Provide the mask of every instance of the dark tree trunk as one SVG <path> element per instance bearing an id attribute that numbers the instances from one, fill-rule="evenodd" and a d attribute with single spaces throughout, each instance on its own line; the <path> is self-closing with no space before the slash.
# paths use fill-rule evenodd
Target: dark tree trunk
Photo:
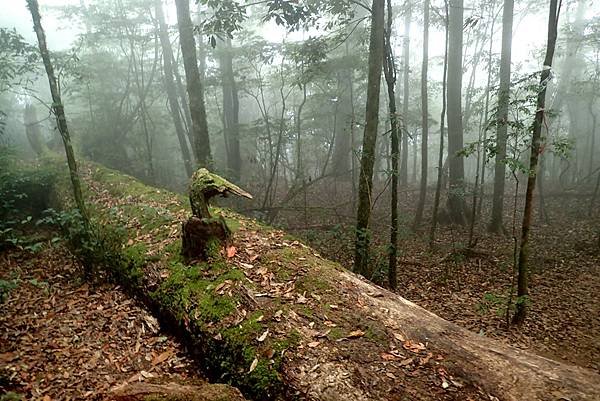
<path id="1" fill-rule="evenodd" d="M 455 224 L 465 224 L 464 174 L 464 158 L 459 153 L 463 148 L 462 101 L 462 61 L 463 39 L 463 0 L 451 0 L 449 10 L 448 80 L 447 91 L 448 113 L 448 142 L 449 176 L 448 210 L 450 218 Z"/>
<path id="2" fill-rule="evenodd" d="M 193 140 L 192 145 L 195 157 L 198 167 L 206 167 L 212 165 L 210 144 L 204 99 L 204 91 L 199 72 L 196 50 L 196 43 L 194 37 L 193 26 L 190 15 L 189 0 L 176 0 L 177 17 L 183 61 L 184 65 L 192 124 L 191 131 Z"/>
<path id="3" fill-rule="evenodd" d="M 518 324 L 523 322 L 526 316 L 528 297 L 528 285 L 529 267 L 528 263 L 529 239 L 532 218 L 533 200 L 541 143 L 541 135 L 545 112 L 545 101 L 547 85 L 550 77 L 557 37 L 557 28 L 562 0 L 551 0 L 550 5 L 548 27 L 548 36 L 546 54 L 541 75 L 540 83 L 541 89 L 538 94 L 537 99 L 536 117 L 533 124 L 530 161 L 522 226 L 521 240 L 518 263 L 517 297 L 516 310 L 512 322 Z"/>
<path id="4" fill-rule="evenodd" d="M 504 195 L 506 167 L 508 124 L 508 110 L 510 95 L 511 65 L 512 34 L 513 18 L 514 0 L 504 0 L 502 42 L 502 48 L 500 68 L 500 83 L 498 97 L 498 101 L 496 142 L 495 169 L 494 184 L 491 220 L 489 228 L 490 232 L 500 233 L 504 231 L 503 218 Z"/>
<path id="5" fill-rule="evenodd" d="M 430 9 L 429 0 L 424 0 L 423 7 L 424 18 L 423 27 L 423 49 L 421 75 L 421 100 L 422 116 L 421 167 L 420 188 L 419 197 L 415 219 L 413 225 L 413 229 L 417 229 L 421 224 L 425 203 L 427 193 L 428 165 L 428 133 L 429 129 L 428 120 L 428 59 L 429 29 Z"/>
<path id="6" fill-rule="evenodd" d="M 405 11 L 403 47 L 403 88 L 402 119 L 403 121 L 402 126 L 403 130 L 401 152 L 402 153 L 400 163 L 400 185 L 406 187 L 408 183 L 408 138 L 409 134 L 408 127 L 409 100 L 410 86 L 409 82 L 410 74 L 410 28 L 412 13 L 411 5 L 408 1 L 406 4 L 407 8 Z"/>
<path id="7" fill-rule="evenodd" d="M 75 202 L 86 226 L 88 222 L 88 217 L 81 188 L 80 178 L 68 128 L 67 121 L 54 70 L 47 47 L 45 33 L 41 24 L 41 17 L 37 0 L 27 0 L 27 5 L 30 11 L 32 18 L 34 30 L 36 34 L 40 51 L 48 79 L 52 100 L 52 109 L 57 121 L 57 126 L 61 136 L 66 155 Z"/>
<path id="8" fill-rule="evenodd" d="M 396 74 L 395 61 L 392 48 L 391 39 L 391 35 L 393 16 L 391 0 L 387 0 L 387 21 L 385 33 L 385 53 L 383 67 L 387 86 L 390 126 L 391 147 L 390 151 L 391 157 L 391 224 L 389 254 L 388 269 L 388 281 L 389 285 L 392 289 L 396 289 L 397 285 L 397 256 L 398 234 L 398 187 L 399 131 L 395 96 Z"/>
<path id="9" fill-rule="evenodd" d="M 221 51 L 221 57 L 220 61 L 222 80 L 223 104 L 223 118 L 224 134 L 227 156 L 228 173 L 231 179 L 237 182 L 241 177 L 241 160 L 239 130 L 239 100 L 238 91 L 233 68 L 233 59 L 231 39 L 227 38 Z"/>
<path id="10" fill-rule="evenodd" d="M 439 206 L 442 187 L 443 175 L 444 136 L 446 115 L 447 100 L 446 96 L 448 57 L 449 31 L 449 21 L 448 0 L 445 0 L 445 46 L 443 72 L 442 87 L 442 107 L 440 121 L 440 144 L 438 158 L 438 168 L 436 188 L 432 213 L 432 222 L 430 231 L 429 242 L 430 247 L 433 247 L 435 240 L 436 227 L 438 222 Z"/>
<path id="11" fill-rule="evenodd" d="M 173 52 L 163 11 L 161 0 L 155 0 L 155 5 L 156 13 L 159 25 L 159 33 L 162 50 L 164 79 L 165 87 L 167 94 L 171 115 L 180 147 L 184 164 L 188 178 L 193 174 L 193 165 L 187 140 L 185 131 L 183 125 L 173 70 Z"/>
<path id="12" fill-rule="evenodd" d="M 369 53 L 367 97 L 366 110 L 366 123 L 364 132 L 359 180 L 359 197 L 358 202 L 354 270 L 358 273 L 364 275 L 368 274 L 370 236 L 369 227 L 371 207 L 373 172 L 375 157 L 379 110 L 379 98 L 384 49 L 384 28 L 385 0 L 373 0 L 371 9 L 372 15 Z"/>

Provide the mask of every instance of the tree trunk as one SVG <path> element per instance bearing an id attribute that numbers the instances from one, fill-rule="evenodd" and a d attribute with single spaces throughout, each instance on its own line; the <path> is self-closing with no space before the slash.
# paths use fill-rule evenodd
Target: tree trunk
<path id="1" fill-rule="evenodd" d="M 400 170 L 400 184 L 405 188 L 408 184 L 408 138 L 409 134 L 408 127 L 409 99 L 410 87 L 409 83 L 410 73 L 410 27 L 412 15 L 412 11 L 410 2 L 406 2 L 405 18 L 404 25 L 403 52 L 403 97 L 402 126 L 403 130 L 401 152 L 402 152 Z"/>
<path id="2" fill-rule="evenodd" d="M 163 11 L 161 0 L 155 0 L 155 8 L 159 26 L 159 33 L 162 50 L 164 79 L 165 86 L 172 118 L 179 143 L 186 172 L 188 179 L 193 173 L 193 165 L 182 120 L 173 70 L 173 52 Z"/>
<path id="3" fill-rule="evenodd" d="M 424 0 L 423 7 L 424 22 L 423 23 L 423 50 L 421 74 L 421 98 L 422 120 L 421 166 L 420 188 L 419 197 L 415 219 L 413 225 L 415 231 L 421 224 L 427 192 L 428 160 L 428 133 L 429 129 L 428 120 L 428 65 L 429 31 L 430 8 L 429 0 Z"/>
<path id="4" fill-rule="evenodd" d="M 371 12 L 372 14 L 370 40 L 366 113 L 366 123 L 364 131 L 359 181 L 359 198 L 357 214 L 357 221 L 354 269 L 358 274 L 367 275 L 369 262 L 369 248 L 370 242 L 369 225 L 371 210 L 373 171 L 375 157 L 379 110 L 380 81 L 383 61 L 384 47 L 384 26 L 385 0 L 373 0 Z"/>
<path id="5" fill-rule="evenodd" d="M 391 142 L 391 224 L 388 267 L 388 283 L 391 289 L 396 289 L 397 285 L 397 256 L 398 234 L 398 185 L 399 131 L 395 96 L 396 74 L 395 61 L 392 48 L 391 39 L 391 35 L 393 16 L 391 0 L 387 0 L 387 21 L 385 33 L 385 54 L 383 62 L 383 67 L 387 86 L 390 123 L 391 128 L 390 132 Z"/>
<path id="6" fill-rule="evenodd" d="M 81 188 L 80 178 L 78 172 L 77 164 L 72 146 L 63 104 L 60 94 L 54 70 L 47 47 L 45 33 L 41 24 L 41 17 L 37 0 L 27 0 L 27 5 L 30 11 L 32 18 L 34 30 L 36 34 L 41 55 L 47 75 L 52 99 L 52 110 L 56 118 L 58 127 L 65 150 L 75 202 L 86 226 L 88 223 L 88 216 Z"/>
<path id="7" fill-rule="evenodd" d="M 35 106 L 27 104 L 24 110 L 24 123 L 26 130 L 26 136 L 31 147 L 34 151 L 38 157 L 42 155 L 47 148 L 47 147 L 43 140 L 40 123 L 37 116 L 37 112 Z"/>
<path id="8" fill-rule="evenodd" d="M 529 237 L 532 215 L 534 189 L 535 189 L 539 155 L 541 146 L 541 133 L 544 122 L 546 89 L 550 76 L 557 37 L 557 30 L 558 22 L 562 0 L 551 0 L 550 5 L 548 27 L 548 36 L 546 54 L 541 75 L 540 83 L 541 89 L 538 94 L 537 99 L 537 109 L 532 131 L 531 150 L 530 161 L 522 225 L 521 241 L 519 253 L 518 268 L 518 284 L 516 310 L 513 318 L 513 322 L 518 324 L 524 321 L 526 314 L 528 299 L 528 285 L 529 267 L 528 263 Z"/>
<path id="9" fill-rule="evenodd" d="M 184 65 L 192 124 L 191 131 L 193 140 L 192 145 L 195 157 L 198 167 L 210 167 L 212 163 L 211 157 L 210 142 L 207 123 L 204 99 L 204 91 L 199 72 L 193 28 L 189 7 L 189 0 L 176 0 L 175 3 L 177 10 L 177 17 L 181 48 Z"/>
<path id="10" fill-rule="evenodd" d="M 430 248 L 434 246 L 435 240 L 435 234 L 438 221 L 438 215 L 441 192 L 442 188 L 443 174 L 444 137 L 444 133 L 446 114 L 447 100 L 446 96 L 448 57 L 449 31 L 449 21 L 448 0 L 445 0 L 445 47 L 443 68 L 442 91 L 442 107 L 440 121 L 440 143 L 438 159 L 438 168 L 436 188 L 432 213 L 432 222 L 430 230 L 429 241 Z"/>
<path id="11" fill-rule="evenodd" d="M 502 39 L 502 49 L 500 67 L 500 83 L 498 97 L 498 102 L 496 140 L 495 171 L 493 197 L 491 219 L 489 230 L 495 233 L 500 233 L 504 231 L 503 218 L 506 161 L 508 126 L 508 109 L 510 97 L 511 65 L 512 34 L 513 18 L 514 0 L 504 0 Z"/>
<path id="12" fill-rule="evenodd" d="M 463 148 L 462 103 L 462 61 L 463 39 L 463 0 L 451 0 L 449 10 L 448 78 L 447 91 L 448 113 L 448 142 L 449 176 L 448 210 L 450 218 L 455 224 L 465 224 L 464 176 L 464 158 L 459 153 Z"/>
<path id="13" fill-rule="evenodd" d="M 241 160 L 240 149 L 239 126 L 239 97 L 233 67 L 233 59 L 231 39 L 227 38 L 224 43 L 224 47 L 221 51 L 221 57 L 220 61 L 222 80 L 223 102 L 223 118 L 224 134 L 227 156 L 227 165 L 230 178 L 236 182 L 240 180 L 241 176 Z"/>
<path id="14" fill-rule="evenodd" d="M 338 86 L 337 95 L 338 99 L 335 117 L 336 121 L 334 133 L 335 134 L 331 170 L 335 176 L 348 180 L 351 176 L 349 173 L 351 166 L 351 134 L 353 118 L 351 94 L 353 82 L 352 79 L 352 70 L 348 68 L 338 74 Z"/>

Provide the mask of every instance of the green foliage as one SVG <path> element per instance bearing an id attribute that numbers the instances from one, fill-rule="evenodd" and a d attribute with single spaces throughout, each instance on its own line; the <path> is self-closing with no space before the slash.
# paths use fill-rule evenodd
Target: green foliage
<path id="1" fill-rule="evenodd" d="M 123 253 L 123 247 L 126 237 L 126 229 L 119 225 L 104 225 L 94 220 L 86 223 L 77 209 L 62 211 L 56 211 L 48 208 L 45 212 L 45 217 L 39 220 L 37 224 L 44 224 L 59 228 L 71 250 L 83 265 L 85 277 L 91 278 L 100 273 L 105 272 L 113 280 L 125 286 L 136 286 L 142 278 L 141 268 L 144 263 L 139 248 L 129 249 L 127 253 Z"/>
<path id="2" fill-rule="evenodd" d="M 26 42 L 24 38 L 14 29 L 0 28 L 0 93 L 4 92 L 12 87 L 25 84 L 28 75 L 35 71 L 39 54 L 38 49 Z"/>
<path id="3" fill-rule="evenodd" d="M 18 286 L 18 281 L 16 280 L 6 280 L 0 279 L 0 303 L 4 302 L 8 296 L 9 293 Z"/>
<path id="4" fill-rule="evenodd" d="M 7 246 L 14 246 L 34 252 L 41 250 L 42 243 L 36 242 L 32 243 L 25 236 L 24 229 L 33 223 L 35 215 L 48 207 L 53 184 L 56 180 L 56 175 L 52 169 L 40 169 L 35 166 L 28 165 L 18 162 L 13 152 L 7 148 L 0 148 L 0 248 Z"/>

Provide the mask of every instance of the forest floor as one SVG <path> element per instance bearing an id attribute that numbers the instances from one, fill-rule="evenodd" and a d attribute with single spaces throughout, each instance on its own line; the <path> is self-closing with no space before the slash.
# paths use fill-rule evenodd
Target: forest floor
<path id="1" fill-rule="evenodd" d="M 191 360 L 186 357 L 185 349 L 174 338 L 161 332 L 157 321 L 150 313 L 125 295 L 116 285 L 92 285 L 82 280 L 80 266 L 74 262 L 74 257 L 62 245 L 46 245 L 37 253 L 14 249 L 0 253 L 0 279 L 9 290 L 0 306 L 0 395 L 11 392 L 23 395 L 29 400 L 71 400 L 80 399 L 97 400 L 114 399 L 106 394 L 111 389 L 120 385 L 157 380 L 179 382 L 201 382 Z"/>
<path id="2" fill-rule="evenodd" d="M 546 198 L 548 222 L 542 222 L 537 216 L 531 235 L 531 244 L 530 311 L 526 321 L 522 327 L 509 327 L 506 323 L 506 307 L 512 282 L 514 242 L 508 226 L 509 235 L 488 234 L 482 224 L 475 231 L 476 245 L 471 250 L 467 248 L 468 227 L 440 225 L 436 239 L 436 248 L 432 251 L 428 244 L 429 220 L 416 235 L 407 229 L 401 234 L 398 273 L 398 294 L 443 318 L 475 332 L 533 352 L 543 356 L 588 368 L 600 372 L 600 245 L 600 217 L 596 210 L 593 217 L 588 216 L 589 197 L 572 195 Z M 353 228 L 349 227 L 327 232 L 297 230 L 293 232 L 305 239 L 326 257 L 340 262 L 347 267 L 352 267 L 353 243 Z M 376 239 L 374 248 L 378 254 L 380 270 L 374 272 L 374 280 L 384 281 L 387 261 L 384 251 L 389 228 L 386 223 L 390 216 L 381 212 L 375 215 Z M 416 196 L 408 195 L 401 209 L 410 210 L 416 203 Z M 410 226 L 412 213 L 405 213 L 404 227 Z M 507 204 L 505 222 L 511 222 L 510 208 Z M 484 221 L 491 206 L 484 203 Z M 517 227 L 521 223 L 517 215 Z"/>

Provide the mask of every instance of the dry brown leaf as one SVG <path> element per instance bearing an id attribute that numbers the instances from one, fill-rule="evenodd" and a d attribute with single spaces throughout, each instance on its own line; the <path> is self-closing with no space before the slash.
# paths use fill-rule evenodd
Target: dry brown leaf
<path id="1" fill-rule="evenodd" d="M 365 334 L 365 332 L 361 330 L 356 330 L 351 332 L 350 332 L 346 338 L 350 338 L 348 339 L 363 337 Z"/>
<path id="2" fill-rule="evenodd" d="M 317 347 L 322 343 L 319 341 L 313 341 L 315 342 L 311 342 L 307 344 L 309 348 L 313 348 Z"/>

